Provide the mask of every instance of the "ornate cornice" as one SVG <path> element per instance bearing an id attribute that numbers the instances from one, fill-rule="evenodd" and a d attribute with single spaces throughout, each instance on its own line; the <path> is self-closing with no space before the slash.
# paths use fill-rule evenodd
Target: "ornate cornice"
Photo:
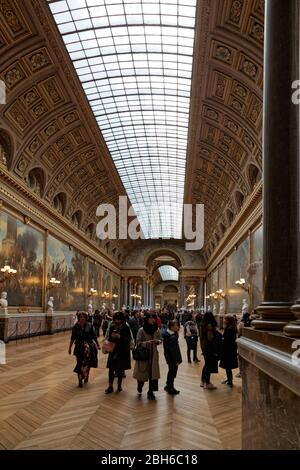
<path id="1" fill-rule="evenodd" d="M 220 263 L 225 257 L 234 247 L 248 232 L 251 229 L 261 221 L 262 217 L 262 183 L 260 182 L 245 203 L 240 213 L 236 217 L 233 223 L 225 233 L 222 239 L 209 259 L 207 263 L 207 274 L 210 274 Z"/>

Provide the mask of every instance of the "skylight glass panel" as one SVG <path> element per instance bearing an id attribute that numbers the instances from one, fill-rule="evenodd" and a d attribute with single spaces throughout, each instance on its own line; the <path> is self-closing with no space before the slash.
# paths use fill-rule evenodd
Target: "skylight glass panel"
<path id="1" fill-rule="evenodd" d="M 185 171 L 195 24 L 196 0 L 124 0 L 48 0 L 49 6 L 99 126 L 146 238 L 181 238 Z"/>

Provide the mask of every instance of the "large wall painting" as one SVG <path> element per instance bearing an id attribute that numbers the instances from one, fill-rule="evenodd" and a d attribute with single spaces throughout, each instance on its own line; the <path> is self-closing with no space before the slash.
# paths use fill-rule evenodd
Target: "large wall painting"
<path id="1" fill-rule="evenodd" d="M 1 283 L 1 290 L 7 292 L 9 304 L 11 306 L 42 307 L 43 264 L 44 248 L 44 234 L 27 224 L 25 224 L 13 216 L 4 212 L 0 212 L 0 260 L 1 268 L 7 264 L 18 271 L 16 274 L 8 280 Z"/>
<path id="2" fill-rule="evenodd" d="M 101 275 L 102 267 L 91 260 L 89 260 L 88 267 L 88 285 L 89 299 L 89 303 L 91 303 L 94 309 L 99 309 L 101 305 Z M 93 289 L 97 291 L 98 292 L 91 295 L 91 289 Z"/>
<path id="3" fill-rule="evenodd" d="M 85 257 L 72 247 L 65 244 L 53 237 L 49 235 L 48 240 L 48 264 L 47 268 L 48 280 L 53 277 L 60 281 L 59 287 L 53 288 L 48 291 L 48 296 L 53 295 L 54 299 L 54 307 L 56 311 L 71 310 L 77 310 L 86 309 L 85 303 L 84 286 L 84 276 L 85 272 L 84 265 Z"/>
<path id="4" fill-rule="evenodd" d="M 227 257 L 227 313 L 236 314 L 241 314 L 243 299 L 246 299 L 249 305 L 249 297 L 248 293 L 234 283 L 241 278 L 245 278 L 246 282 L 249 282 L 249 277 L 248 273 L 249 265 L 249 238 L 247 238 Z"/>

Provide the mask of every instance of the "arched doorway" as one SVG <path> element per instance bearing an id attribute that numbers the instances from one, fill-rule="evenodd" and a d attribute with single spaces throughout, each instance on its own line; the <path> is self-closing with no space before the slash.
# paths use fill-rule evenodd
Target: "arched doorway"
<path id="1" fill-rule="evenodd" d="M 176 309 L 178 305 L 179 300 L 178 297 L 179 290 L 177 286 L 173 284 L 174 285 L 168 285 L 164 288 L 163 293 L 163 306 L 168 308 L 173 307 Z"/>
<path id="2" fill-rule="evenodd" d="M 153 278 L 155 283 L 154 291 L 155 307 L 158 308 L 166 308 L 176 310 L 179 304 L 179 272 L 177 268 L 172 265 L 168 264 L 163 264 L 156 268 L 153 274 Z"/>

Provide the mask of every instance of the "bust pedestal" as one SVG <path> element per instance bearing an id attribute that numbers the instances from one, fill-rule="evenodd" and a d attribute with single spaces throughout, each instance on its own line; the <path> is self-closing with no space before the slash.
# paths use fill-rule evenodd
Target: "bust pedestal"
<path id="1" fill-rule="evenodd" d="M 5 317 L 9 315 L 8 312 L 8 308 L 6 307 L 0 307 L 0 317 Z"/>

